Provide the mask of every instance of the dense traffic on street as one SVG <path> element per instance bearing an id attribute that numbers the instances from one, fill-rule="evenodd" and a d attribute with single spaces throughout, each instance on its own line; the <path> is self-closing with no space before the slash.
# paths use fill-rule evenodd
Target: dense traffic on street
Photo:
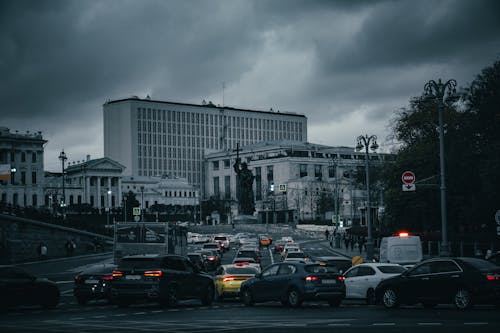
<path id="1" fill-rule="evenodd" d="M 456 327 L 474 327 L 489 331 L 500 328 L 498 318 L 500 303 L 500 268 L 494 262 L 476 258 L 428 258 L 409 268 L 398 264 L 371 262 L 356 264 L 340 250 L 333 248 L 323 239 L 286 234 L 235 233 L 231 234 L 204 234 L 188 233 L 188 256 L 150 254 L 127 256 L 114 264 L 110 254 L 0 267 L 1 306 L 0 327 L 5 331 L 26 331 L 44 328 L 49 331 L 57 326 L 59 331 L 73 330 L 91 332 L 114 328 L 126 331 L 139 327 L 150 331 L 163 324 L 181 331 L 211 331 L 224 325 L 229 330 L 251 330 L 259 326 L 301 331 L 306 326 L 313 326 L 316 330 L 336 327 L 346 329 L 364 327 L 375 329 L 381 328 L 437 326 Z"/>

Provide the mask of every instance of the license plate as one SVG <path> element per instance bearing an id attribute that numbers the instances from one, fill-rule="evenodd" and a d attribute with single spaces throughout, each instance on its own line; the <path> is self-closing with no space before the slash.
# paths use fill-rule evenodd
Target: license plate
<path id="1" fill-rule="evenodd" d="M 125 279 L 130 280 L 140 280 L 141 278 L 141 276 L 139 275 L 127 275 L 126 274 Z"/>
<path id="2" fill-rule="evenodd" d="M 336 280 L 334 279 L 323 279 L 322 282 L 322 284 L 336 284 Z"/>
<path id="3" fill-rule="evenodd" d="M 87 284 L 97 284 L 99 281 L 95 279 L 88 279 L 84 282 Z"/>

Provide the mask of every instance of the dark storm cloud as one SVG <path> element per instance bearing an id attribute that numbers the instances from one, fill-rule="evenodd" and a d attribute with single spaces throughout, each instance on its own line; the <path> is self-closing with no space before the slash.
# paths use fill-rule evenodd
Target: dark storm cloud
<path id="1" fill-rule="evenodd" d="M 226 83 L 225 102 L 233 106 L 291 111 L 306 114 L 309 120 L 309 141 L 334 145 L 348 145 L 360 130 L 383 132 L 392 112 L 406 105 L 410 98 L 421 92 L 426 80 L 452 76 L 463 86 L 500 55 L 500 1 L 369 1 L 290 0 L 284 1 L 211 0 L 203 1 L 123 0 L 78 0 L 16 1 L 0 1 L 0 125 L 16 130 L 42 130 L 49 143 L 46 148 L 47 168 L 57 161 L 57 153 L 63 147 L 74 160 L 83 159 L 88 152 L 94 156 L 102 154 L 102 104 L 108 99 L 150 94 L 154 99 L 199 103 L 204 99 L 221 103 L 222 82 Z"/>

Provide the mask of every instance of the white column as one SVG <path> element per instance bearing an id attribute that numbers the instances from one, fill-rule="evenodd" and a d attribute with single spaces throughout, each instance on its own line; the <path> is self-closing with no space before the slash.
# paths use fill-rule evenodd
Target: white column
<path id="1" fill-rule="evenodd" d="M 118 180 L 117 185 L 118 188 L 117 189 L 118 196 L 117 197 L 117 204 L 120 205 L 121 205 L 122 199 L 122 181 L 121 177 L 117 177 Z"/>
<path id="2" fill-rule="evenodd" d="M 96 191 L 96 200 L 95 204 L 96 208 L 100 209 L 101 207 L 101 189 L 100 187 L 101 177 L 99 176 L 96 177 L 97 182 Z"/>
<path id="3" fill-rule="evenodd" d="M 90 184 L 91 184 L 90 180 L 90 176 L 85 176 L 85 192 L 84 190 L 85 198 L 85 203 L 90 204 L 90 192 L 91 188 Z"/>

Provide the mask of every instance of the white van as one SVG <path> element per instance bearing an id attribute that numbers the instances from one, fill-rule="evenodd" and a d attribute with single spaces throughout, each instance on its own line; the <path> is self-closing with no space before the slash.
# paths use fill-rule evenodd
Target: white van
<path id="1" fill-rule="evenodd" d="M 402 265 L 406 267 L 410 267 L 419 262 L 423 259 L 421 240 L 419 236 L 411 236 L 406 233 L 401 233 L 397 236 L 385 237 L 381 239 L 380 250 L 380 262 L 393 263 Z"/>

